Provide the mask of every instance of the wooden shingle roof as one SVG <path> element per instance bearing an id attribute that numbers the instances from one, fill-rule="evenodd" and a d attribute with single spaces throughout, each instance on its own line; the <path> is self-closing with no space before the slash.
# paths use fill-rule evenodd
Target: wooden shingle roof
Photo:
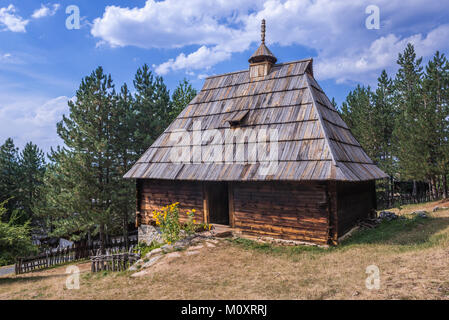
<path id="1" fill-rule="evenodd" d="M 249 61 L 251 63 L 256 63 L 265 60 L 267 60 L 273 63 L 276 63 L 277 59 L 264 43 L 262 43 L 250 58 Z"/>
<path id="2" fill-rule="evenodd" d="M 293 62 L 274 65 L 268 75 L 257 80 L 251 79 L 247 70 L 206 78 L 203 88 L 198 94 L 145 153 L 125 176 L 125 178 L 214 181 L 258 181 L 269 180 L 296 181 L 317 180 L 362 181 L 386 178 L 386 174 L 376 166 L 364 151 L 314 78 L 312 72 L 312 58 Z M 277 129 L 279 133 L 278 140 L 279 161 L 273 174 L 263 176 L 258 173 L 259 163 L 226 163 L 205 159 L 200 163 L 173 163 L 170 159 L 170 152 L 174 144 L 170 139 L 170 133 L 182 129 L 192 133 L 194 122 L 201 121 L 201 129 L 216 129 L 224 136 L 231 127 L 230 120 L 240 118 L 244 119 L 238 128 Z M 202 142 L 203 146 L 210 144 L 209 140 Z"/>

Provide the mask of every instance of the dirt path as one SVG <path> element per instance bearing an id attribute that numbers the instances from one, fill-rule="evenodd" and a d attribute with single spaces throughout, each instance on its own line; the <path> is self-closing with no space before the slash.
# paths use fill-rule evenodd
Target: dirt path
<path id="1" fill-rule="evenodd" d="M 0 276 L 11 274 L 13 274 L 15 269 L 14 270 L 14 265 L 12 265 L 10 266 L 1 267 L 0 270 Z"/>

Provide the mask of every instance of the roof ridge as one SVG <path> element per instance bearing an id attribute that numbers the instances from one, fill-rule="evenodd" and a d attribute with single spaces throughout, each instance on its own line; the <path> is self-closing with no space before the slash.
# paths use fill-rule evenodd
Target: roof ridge
<path id="1" fill-rule="evenodd" d="M 242 70 L 225 73 L 222 74 L 212 75 L 204 78 L 205 80 L 208 79 L 230 75 L 239 73 L 248 72 L 250 71 L 247 69 L 243 70 Z M 313 61 L 313 58 L 306 58 L 304 59 L 296 60 L 288 62 L 278 63 L 273 65 L 273 67 L 276 67 L 291 64 L 309 61 Z M 305 70 L 304 73 L 306 73 Z"/>

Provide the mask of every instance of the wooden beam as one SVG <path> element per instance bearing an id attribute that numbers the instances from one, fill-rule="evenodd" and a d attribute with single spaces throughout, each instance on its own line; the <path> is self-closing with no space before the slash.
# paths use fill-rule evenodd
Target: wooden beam
<path id="1" fill-rule="evenodd" d="M 202 183 L 203 189 L 203 207 L 204 219 L 204 223 L 208 224 L 209 222 L 209 212 L 208 208 L 209 202 L 207 188 L 207 183 L 205 182 Z"/>
<path id="2" fill-rule="evenodd" d="M 329 214 L 329 239 L 332 244 L 336 245 L 338 238 L 338 214 L 337 191 L 337 185 L 336 181 L 329 181 L 327 187 L 328 206 Z"/>
<path id="3" fill-rule="evenodd" d="M 229 222 L 231 227 L 234 228 L 235 226 L 235 222 L 234 215 L 235 217 L 234 202 L 234 195 L 233 184 L 234 183 L 230 182 L 228 184 L 228 196 L 229 206 L 228 204 L 229 210 Z"/>
<path id="4" fill-rule="evenodd" d="M 138 228 L 141 224 L 142 220 L 141 211 L 141 198 L 142 194 L 141 191 L 141 187 L 142 181 L 139 179 L 137 179 L 136 182 L 136 224 L 136 228 Z"/>

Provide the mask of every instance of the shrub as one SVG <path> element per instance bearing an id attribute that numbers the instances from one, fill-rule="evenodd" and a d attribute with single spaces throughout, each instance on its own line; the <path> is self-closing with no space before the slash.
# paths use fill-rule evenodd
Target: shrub
<path id="1" fill-rule="evenodd" d="M 162 246 L 163 245 L 154 241 L 149 245 L 145 242 L 139 242 L 137 246 L 134 250 L 135 253 L 138 253 L 140 250 L 141 257 L 145 257 L 147 253 Z"/>
<path id="2" fill-rule="evenodd" d="M 7 210 L 4 208 L 5 202 L 0 203 L 0 266 L 3 265 L 14 263 L 16 258 L 20 256 L 26 256 L 37 252 L 36 246 L 33 245 L 30 235 L 31 231 L 31 228 L 28 221 L 22 225 L 17 225 L 14 216 L 16 215 L 12 215 L 10 221 L 6 223 L 1 220 L 2 216 Z"/>

